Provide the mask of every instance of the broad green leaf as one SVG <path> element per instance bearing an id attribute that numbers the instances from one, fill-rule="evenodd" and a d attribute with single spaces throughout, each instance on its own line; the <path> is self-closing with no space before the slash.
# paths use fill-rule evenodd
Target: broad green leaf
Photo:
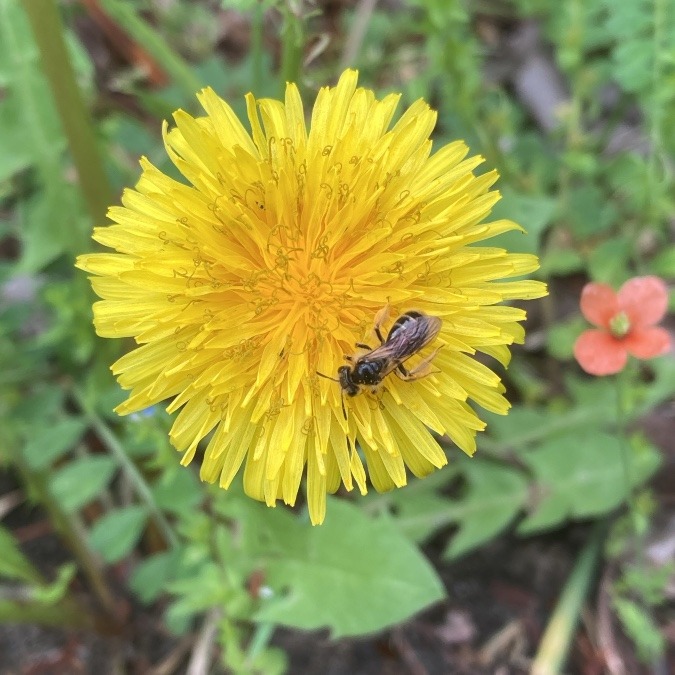
<path id="1" fill-rule="evenodd" d="M 87 504 L 98 495 L 110 481 L 117 468 L 117 463 L 113 458 L 105 455 L 75 458 L 54 474 L 50 481 L 52 494 L 58 499 L 62 507 L 69 511 L 73 511 Z"/>
<path id="2" fill-rule="evenodd" d="M 519 194 L 509 189 L 504 189 L 502 198 L 495 206 L 491 215 L 492 220 L 503 219 L 513 220 L 526 230 L 526 234 L 516 231 L 504 233 L 490 240 L 490 246 L 499 246 L 511 251 L 527 253 L 539 253 L 541 246 L 541 239 L 544 232 L 552 220 L 555 212 L 556 202 L 552 199 L 542 195 L 534 196 Z"/>
<path id="3" fill-rule="evenodd" d="M 3 124 L 0 136 L 0 180 L 10 178 L 15 172 L 30 166 L 35 166 L 41 188 L 27 202 L 20 202 L 16 215 L 16 231 L 22 243 L 22 255 L 18 268 L 23 272 L 33 272 L 39 270 L 67 251 L 84 246 L 85 222 L 82 217 L 83 210 L 81 196 L 76 186 L 66 179 L 67 164 L 63 160 L 63 153 L 66 143 L 47 82 L 42 72 L 38 54 L 28 22 L 20 2 L 9 0 L 0 0 L 0 80 L 5 95 L 0 100 L 0 120 Z"/>
<path id="4" fill-rule="evenodd" d="M 627 488 L 620 444 L 616 437 L 603 432 L 589 430 L 583 433 L 573 433 L 546 441 L 539 448 L 521 456 L 533 472 L 539 496 L 539 501 L 532 512 L 518 527 L 520 533 L 527 534 L 556 526 L 570 518 L 595 517 L 606 513 L 617 507 L 627 496 Z M 630 459 L 631 486 L 641 484 L 657 469 L 661 457 L 651 446 L 644 444 L 633 446 Z"/>
<path id="5" fill-rule="evenodd" d="M 558 276 L 565 276 L 583 270 L 585 266 L 584 260 L 578 251 L 567 248 L 550 248 L 541 255 L 541 266 L 539 272 L 543 277 Z"/>
<path id="6" fill-rule="evenodd" d="M 131 589 L 138 595 L 142 602 L 149 603 L 155 600 L 160 594 L 166 590 L 167 585 L 174 575 L 178 562 L 180 551 L 176 550 L 170 550 L 152 556 L 143 560 L 135 569 L 131 577 L 130 584 Z"/>
<path id="7" fill-rule="evenodd" d="M 131 506 L 113 511 L 100 518 L 95 524 L 90 533 L 90 544 L 99 552 L 106 562 L 114 563 L 130 553 L 142 534 L 148 516 L 146 508 L 141 506 Z"/>
<path id="8" fill-rule="evenodd" d="M 389 517 L 371 519 L 350 503 L 336 499 L 329 499 L 326 519 L 323 525 L 313 528 L 305 518 L 301 520 L 282 509 L 271 510 L 250 500 L 229 495 L 229 499 L 216 508 L 237 520 L 242 531 L 240 535 L 247 559 L 265 572 L 265 584 L 275 595 L 262 601 L 262 606 L 254 615 L 255 621 L 266 621 L 306 630 L 329 627 L 334 637 L 375 632 L 405 619 L 445 596 L 443 585 L 427 560 L 412 543 L 403 536 Z"/>
<path id="9" fill-rule="evenodd" d="M 592 252 L 589 259 L 589 272 L 592 279 L 598 282 L 607 283 L 615 287 L 624 282 L 629 275 L 627 271 L 632 253 L 631 251 L 632 243 L 628 236 L 617 236 L 598 245 Z"/>
<path id="10" fill-rule="evenodd" d="M 22 553 L 17 543 L 8 530 L 0 525 L 0 576 L 8 579 L 25 581 L 30 583 L 39 584 L 43 583 L 44 581 L 40 573 Z"/>
<path id="11" fill-rule="evenodd" d="M 416 543 L 420 543 L 425 541 L 441 528 L 446 526 L 453 521 L 456 503 L 432 490 L 423 492 L 418 491 L 411 494 L 408 499 L 406 494 L 397 494 L 392 501 L 396 507 L 396 513 L 395 522 L 405 536 Z"/>
<path id="12" fill-rule="evenodd" d="M 469 489 L 465 497 L 454 508 L 453 519 L 459 524 L 459 530 L 452 538 L 444 553 L 448 557 L 457 557 L 487 541 L 507 527 L 525 504 L 528 496 L 528 481 L 520 471 L 488 461 L 468 461 L 463 463 L 469 485 Z"/>
<path id="13" fill-rule="evenodd" d="M 572 230 L 579 238 L 586 238 L 604 232 L 611 228 L 618 218 L 617 208 L 606 196 L 598 187 L 592 184 L 584 184 L 572 190 L 569 196 L 569 208 L 566 214 L 566 218 L 569 222 Z"/>
<path id="14" fill-rule="evenodd" d="M 648 264 L 649 273 L 661 276 L 665 278 L 675 278 L 675 246 L 671 245 L 660 251 Z"/>
<path id="15" fill-rule="evenodd" d="M 569 360 L 573 358 L 573 349 L 575 341 L 583 331 L 589 327 L 585 319 L 580 315 L 575 315 L 570 318 L 556 323 L 550 327 L 547 337 L 547 348 L 550 355 L 559 360 Z"/>
<path id="16" fill-rule="evenodd" d="M 23 451 L 24 457 L 32 468 L 38 470 L 50 466 L 52 462 L 60 457 L 73 448 L 77 443 L 87 427 L 86 422 L 82 419 L 74 417 L 67 417 L 48 427 L 37 428 L 28 439 Z"/>
<path id="17" fill-rule="evenodd" d="M 181 513 L 187 510 L 198 508 L 200 503 L 205 497 L 195 473 L 188 469 L 181 467 L 173 471 L 166 471 L 151 488 L 157 504 L 161 509 L 174 513 Z"/>
<path id="18" fill-rule="evenodd" d="M 0 83 L 4 94 L 0 100 L 0 120 L 2 132 L 0 136 L 0 182 L 9 178 L 16 172 L 36 163 L 47 170 L 65 146 L 65 142 L 47 83 L 41 71 L 38 53 L 28 21 L 20 2 L 13 0 L 0 0 Z"/>

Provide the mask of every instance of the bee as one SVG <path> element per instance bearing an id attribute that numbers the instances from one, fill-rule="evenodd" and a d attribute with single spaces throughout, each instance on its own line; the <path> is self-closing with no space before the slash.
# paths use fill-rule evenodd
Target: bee
<path id="1" fill-rule="evenodd" d="M 408 381 L 416 380 L 431 374 L 430 366 L 439 349 L 439 347 L 413 369 L 408 369 L 403 365 L 406 361 L 432 342 L 439 333 L 442 323 L 440 318 L 412 310 L 398 316 L 385 339 L 380 328 L 388 316 L 388 306 L 377 314 L 374 331 L 381 345 L 373 349 L 365 343 L 356 343 L 356 347 L 367 351 L 360 355 L 344 355 L 350 365 L 339 366 L 336 379 L 320 373 L 316 374 L 339 383 L 343 394 L 352 398 L 368 388 L 373 394 L 377 392 L 385 377 L 394 371 L 401 379 Z"/>

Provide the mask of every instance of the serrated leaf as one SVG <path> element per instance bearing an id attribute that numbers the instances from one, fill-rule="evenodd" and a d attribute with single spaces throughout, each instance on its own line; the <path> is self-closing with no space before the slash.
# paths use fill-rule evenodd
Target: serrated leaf
<path id="1" fill-rule="evenodd" d="M 131 589 L 138 595 L 142 602 L 149 603 L 155 600 L 165 590 L 168 583 L 172 579 L 180 557 L 180 551 L 176 549 L 160 553 L 147 558 L 137 565 L 131 577 L 130 584 Z"/>
<path id="2" fill-rule="evenodd" d="M 51 465 L 51 463 L 73 448 L 77 443 L 87 427 L 86 422 L 82 419 L 74 417 L 68 417 L 58 421 L 49 427 L 38 428 L 28 440 L 23 450 L 23 454 L 30 467 L 36 470 L 43 469 Z"/>
<path id="3" fill-rule="evenodd" d="M 17 543 L 8 530 L 0 525 L 0 576 L 8 579 L 25 581 L 31 583 L 40 584 L 44 583 L 42 576 L 21 551 Z"/>
<path id="4" fill-rule="evenodd" d="M 455 558 L 489 540 L 508 526 L 525 504 L 528 496 L 528 481 L 521 472 L 503 465 L 487 461 L 469 461 L 463 463 L 469 485 L 469 489 L 465 497 L 455 507 L 453 515 L 460 529 L 452 538 L 444 553 L 446 557 Z"/>
<path id="5" fill-rule="evenodd" d="M 241 535 L 248 558 L 264 568 L 265 583 L 274 593 L 254 616 L 255 621 L 266 621 L 306 630 L 329 627 L 333 637 L 362 634 L 377 631 L 407 618 L 444 596 L 443 585 L 430 564 L 414 545 L 401 534 L 389 518 L 372 519 L 348 502 L 329 498 L 326 521 L 319 527 L 313 527 L 281 509 L 270 510 L 256 503 L 229 495 L 218 509 L 236 519 L 244 530 Z"/>
<path id="6" fill-rule="evenodd" d="M 54 474 L 50 481 L 51 492 L 58 500 L 63 508 L 68 511 L 73 511 L 87 504 L 102 491 L 109 482 L 117 468 L 117 463 L 113 458 L 106 456 L 91 456 L 73 460 Z"/>
<path id="7" fill-rule="evenodd" d="M 627 496 L 627 491 L 621 447 L 617 438 L 604 432 L 588 430 L 584 433 L 576 433 L 548 440 L 537 449 L 521 456 L 523 460 L 532 470 L 541 499 L 533 511 L 520 525 L 518 530 L 522 535 L 556 526 L 571 518 L 595 517 L 606 513 L 617 507 Z M 654 472 L 660 463 L 660 456 L 652 447 L 644 445 L 631 449 L 630 474 L 632 486 L 640 484 Z"/>
<path id="8" fill-rule="evenodd" d="M 116 562 L 131 552 L 142 534 L 148 516 L 146 508 L 141 506 L 131 506 L 113 511 L 100 518 L 95 524 L 90 533 L 89 538 L 91 546 L 99 552 L 106 562 Z"/>

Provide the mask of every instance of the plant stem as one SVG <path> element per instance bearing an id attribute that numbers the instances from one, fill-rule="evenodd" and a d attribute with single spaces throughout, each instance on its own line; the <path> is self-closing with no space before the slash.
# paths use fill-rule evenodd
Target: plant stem
<path id="1" fill-rule="evenodd" d="M 262 88 L 263 74 L 263 28 L 265 11 L 261 0 L 258 0 L 252 10 L 250 48 L 252 67 L 251 65 L 252 83 L 251 90 L 255 92 L 260 92 Z"/>
<path id="2" fill-rule="evenodd" d="M 45 472 L 32 471 L 28 466 L 20 453 L 15 453 L 13 461 L 22 478 L 22 482 L 27 486 L 29 491 L 38 496 L 40 502 L 47 512 L 56 530 L 70 548 L 101 606 L 111 616 L 115 616 L 115 602 L 106 580 L 100 560 L 88 546 L 86 537 L 77 524 L 61 507 L 48 488 Z"/>
<path id="3" fill-rule="evenodd" d="M 302 19 L 296 15 L 288 0 L 283 9 L 283 25 L 281 33 L 282 41 L 281 70 L 281 81 L 280 85 L 282 99 L 284 94 L 286 82 L 298 82 L 300 71 L 304 41 Z"/>
<path id="4" fill-rule="evenodd" d="M 105 422 L 91 407 L 83 394 L 76 386 L 72 390 L 73 395 L 81 409 L 98 436 L 118 462 L 129 478 L 139 498 L 147 506 L 170 547 L 176 549 L 179 545 L 179 541 L 172 527 L 158 506 L 146 481 L 136 466 L 126 453 L 122 445 L 115 434 Z"/>
<path id="5" fill-rule="evenodd" d="M 92 222 L 101 222 L 111 201 L 111 189 L 104 171 L 98 148 L 93 122 L 78 88 L 73 68 L 68 55 L 64 39 L 64 29 L 55 0 L 23 0 L 23 5 L 29 20 L 41 57 L 43 71 L 48 81 L 52 94 L 77 171 L 82 191 Z"/>
<path id="6" fill-rule="evenodd" d="M 639 512 L 634 495 L 632 476 L 631 446 L 627 437 L 627 429 L 630 413 L 630 407 L 627 403 L 628 389 L 626 382 L 629 366 L 615 376 L 616 412 L 617 417 L 616 432 L 620 448 L 624 477 L 624 486 L 629 513 L 634 532 L 636 546 L 641 536 L 641 530 Z"/>
<path id="7" fill-rule="evenodd" d="M 578 557 L 573 570 L 565 585 L 539 645 L 537 653 L 532 663 L 530 671 L 531 675 L 554 675 L 560 672 L 567 658 L 570 646 L 587 592 L 608 530 L 608 521 L 599 521 L 595 525 L 588 541 Z"/>
<path id="8" fill-rule="evenodd" d="M 45 626 L 54 626 L 62 628 L 92 628 L 93 617 L 85 609 L 72 599 L 66 598 L 57 603 L 48 605 L 40 602 L 12 601 L 0 600 L 0 624 L 29 624 Z"/>
<path id="9" fill-rule="evenodd" d="M 192 102 L 196 93 L 203 87 L 202 81 L 195 75 L 193 70 L 190 66 L 178 53 L 173 50 L 159 33 L 147 23 L 139 17 L 134 8 L 130 3 L 118 0 L 100 0 L 100 4 L 107 14 L 127 32 L 161 66 L 181 90 L 188 101 Z"/>
<path id="10" fill-rule="evenodd" d="M 257 624 L 248 646 L 246 654 L 245 666 L 252 668 L 255 660 L 258 655 L 263 652 L 268 645 L 276 628 L 275 624 L 271 622 L 262 622 Z"/>

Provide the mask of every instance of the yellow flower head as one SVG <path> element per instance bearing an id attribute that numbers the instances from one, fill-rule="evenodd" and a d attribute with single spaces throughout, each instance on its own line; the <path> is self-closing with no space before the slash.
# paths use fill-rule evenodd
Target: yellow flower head
<path id="1" fill-rule="evenodd" d="M 336 87 L 320 89 L 308 129 L 297 86 L 288 83 L 284 102 L 247 96 L 250 134 L 223 100 L 208 88 L 198 96 L 207 116 L 194 118 L 182 111 L 175 112 L 175 128 L 163 130 L 166 150 L 188 184 L 172 180 L 143 158 L 140 182 L 108 214 L 114 224 L 95 229 L 94 239 L 117 252 L 85 254 L 77 260 L 102 300 L 94 305 L 96 331 L 103 337 L 133 337 L 139 346 L 111 366 L 121 386 L 132 393 L 116 411 L 124 415 L 174 397 L 167 410 L 178 411 L 170 437 L 188 465 L 202 439 L 210 435 L 202 461 L 201 478 L 227 488 L 244 463 L 244 488 L 249 495 L 273 507 L 278 499 L 294 505 L 306 467 L 306 492 L 312 523 L 323 522 L 327 493 L 356 485 L 365 494 L 368 478 L 379 492 L 406 484 L 406 468 L 421 477 L 448 462 L 430 431 L 450 437 L 468 455 L 475 451 L 475 433 L 485 426 L 466 401 L 470 400 L 491 411 L 505 414 L 509 406 L 499 376 L 472 357 L 478 350 L 507 365 L 510 343 L 522 342 L 524 311 L 498 303 L 544 296 L 545 285 L 531 280 L 502 281 L 532 272 L 539 266 L 536 257 L 473 244 L 519 226 L 506 220 L 480 224 L 500 195 L 491 189 L 497 172 L 473 175 L 482 158 L 466 158 L 468 148 L 456 141 L 431 154 L 435 112 L 418 100 L 391 126 L 399 95 L 377 99 L 372 91 L 357 87 L 357 72 L 345 71 Z M 399 338 L 396 349 L 385 349 L 386 362 L 372 386 L 358 386 L 354 397 L 336 381 L 338 371 L 356 381 L 356 359 L 375 360 L 364 346 L 380 347 L 375 325 L 388 343 L 404 322 L 428 337 L 413 344 Z M 413 355 L 396 369 L 403 342 Z"/>

